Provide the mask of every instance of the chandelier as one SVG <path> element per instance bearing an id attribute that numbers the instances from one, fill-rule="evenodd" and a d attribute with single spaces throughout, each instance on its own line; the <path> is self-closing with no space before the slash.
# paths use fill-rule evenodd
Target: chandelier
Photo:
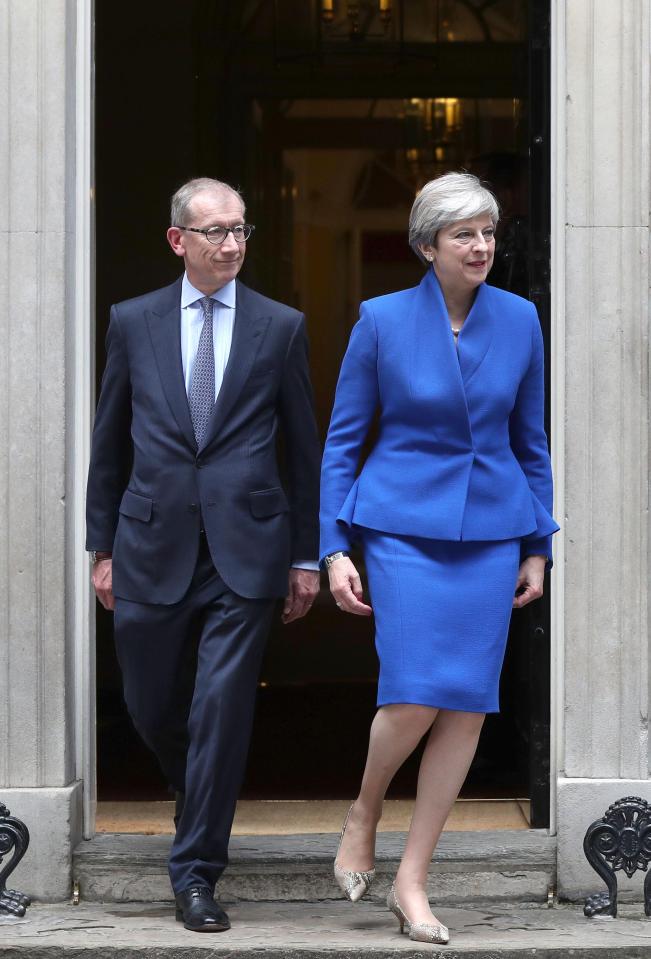
<path id="1" fill-rule="evenodd" d="M 358 36 L 362 29 L 362 19 L 367 19 L 370 14 L 379 13 L 379 18 L 386 30 L 391 22 L 393 11 L 393 0 L 370 0 L 370 2 L 353 2 L 353 0 L 321 0 L 321 18 L 324 24 L 328 25 L 333 23 L 336 13 L 345 10 L 345 14 L 350 26 L 350 31 L 353 36 Z"/>

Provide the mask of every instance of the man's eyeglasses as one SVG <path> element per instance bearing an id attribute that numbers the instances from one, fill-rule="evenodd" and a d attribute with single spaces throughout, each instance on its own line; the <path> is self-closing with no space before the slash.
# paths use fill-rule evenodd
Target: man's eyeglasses
<path id="1" fill-rule="evenodd" d="M 249 239 L 255 230 L 255 226 L 250 224 L 240 224 L 233 227 L 216 226 L 208 229 L 203 229 L 181 226 L 176 227 L 180 230 L 202 234 L 211 243 L 215 245 L 221 245 L 225 240 L 229 233 L 232 233 L 234 238 L 238 243 L 242 243 Z"/>

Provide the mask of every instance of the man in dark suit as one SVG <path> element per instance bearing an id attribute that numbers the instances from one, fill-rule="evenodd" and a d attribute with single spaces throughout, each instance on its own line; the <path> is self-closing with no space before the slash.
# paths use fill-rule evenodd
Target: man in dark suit
<path id="1" fill-rule="evenodd" d="M 174 253 L 185 260 L 185 275 L 170 286 L 113 306 L 107 338 L 107 360 L 94 428 L 87 498 L 87 548 L 93 555 L 93 582 L 100 601 L 114 612 L 116 650 L 123 675 L 125 699 L 135 725 L 182 801 L 169 866 L 179 919 L 192 931 L 218 931 L 229 927 L 228 917 L 214 900 L 215 884 L 226 865 L 229 838 L 249 742 L 257 677 L 275 601 L 285 596 L 282 620 L 287 623 L 307 613 L 318 591 L 318 476 L 320 455 L 309 375 L 304 318 L 300 312 L 255 293 L 236 280 L 253 227 L 245 223 L 243 198 L 227 184 L 203 178 L 183 185 L 172 199 L 172 224 L 166 236 Z M 277 452 L 277 426 L 283 432 L 288 491 L 281 485 Z"/>

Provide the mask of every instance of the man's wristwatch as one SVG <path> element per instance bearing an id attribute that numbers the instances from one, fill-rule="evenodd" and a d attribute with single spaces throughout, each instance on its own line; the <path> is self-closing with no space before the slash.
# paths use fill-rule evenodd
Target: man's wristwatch
<path id="1" fill-rule="evenodd" d="M 112 553 L 108 551 L 103 551 L 89 550 L 89 556 L 92 564 L 95 564 L 98 560 L 109 559 L 112 557 Z"/>
<path id="2" fill-rule="evenodd" d="M 345 551 L 337 551 L 332 553 L 325 556 L 324 557 L 322 562 L 325 569 L 327 570 L 338 560 L 344 557 L 348 557 L 349 553 Z"/>

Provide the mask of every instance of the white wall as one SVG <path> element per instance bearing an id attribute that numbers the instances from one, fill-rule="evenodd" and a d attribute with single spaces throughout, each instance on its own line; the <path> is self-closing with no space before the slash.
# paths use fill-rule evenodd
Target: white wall
<path id="1" fill-rule="evenodd" d="M 574 897 L 603 887 L 584 859 L 581 846 L 586 827 L 617 799 L 633 793 L 650 800 L 648 728 L 648 466 L 649 393 L 648 374 L 649 296 L 649 0 L 557 0 L 554 5 L 555 127 L 562 155 L 556 157 L 556 244 L 562 249 L 561 280 L 563 287 L 555 350 L 563 353 L 564 383 L 563 452 L 557 459 L 562 466 L 564 562 L 555 587 L 563 589 L 561 670 L 557 676 L 559 894 Z"/>
<path id="2" fill-rule="evenodd" d="M 70 850 L 79 833 L 79 789 L 75 782 L 74 718 L 74 654 L 66 606 L 67 568 L 65 554 L 68 528 L 66 433 L 71 424 L 67 393 L 67 366 L 74 268 L 75 152 L 75 46 L 76 6 L 71 0 L 5 0 L 0 5 L 0 123 L 0 228 L 3 248 L 0 258 L 0 409 L 0 473 L 2 512 L 0 532 L 0 798 L 30 829 L 33 845 L 11 881 L 16 888 L 47 898 L 61 898 L 68 893 L 70 881 Z"/>

